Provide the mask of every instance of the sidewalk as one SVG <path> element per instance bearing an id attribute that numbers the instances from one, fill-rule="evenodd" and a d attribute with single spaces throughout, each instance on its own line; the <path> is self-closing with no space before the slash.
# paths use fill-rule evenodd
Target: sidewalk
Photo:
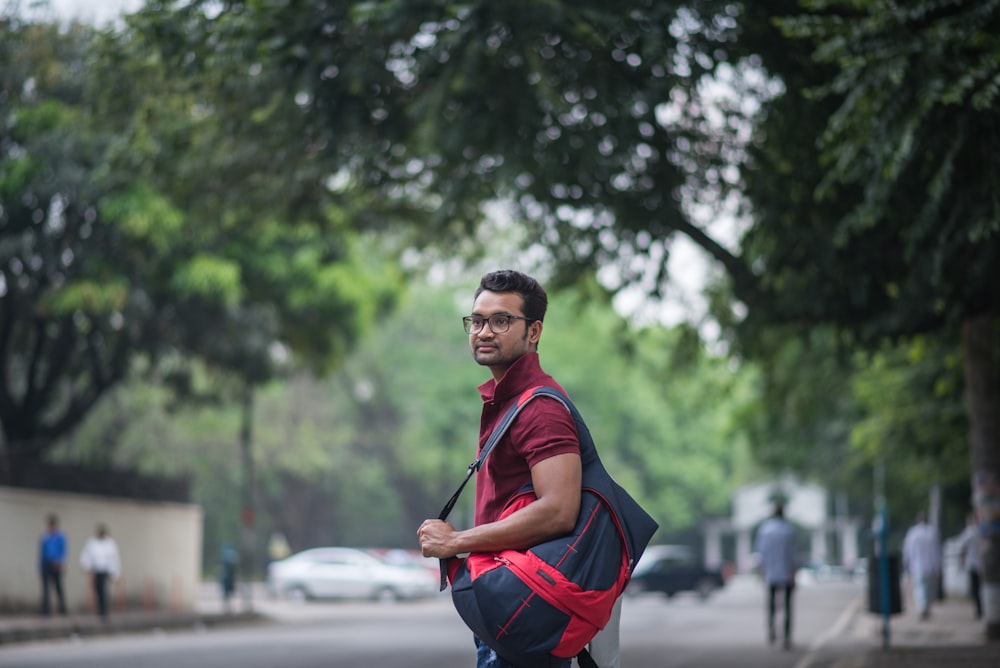
<path id="1" fill-rule="evenodd" d="M 232 612 L 225 612 L 214 582 L 202 585 L 202 592 L 193 610 L 183 611 L 165 609 L 113 611 L 106 621 L 93 614 L 78 614 L 42 616 L 35 614 L 0 615 L 0 648 L 8 644 L 54 639 L 119 634 L 174 629 L 186 629 L 201 630 L 226 625 L 264 623 L 269 618 L 258 610 L 242 611 L 240 601 L 236 601 Z"/>
<path id="2" fill-rule="evenodd" d="M 964 598 L 952 596 L 933 605 L 930 620 L 921 620 L 910 604 L 902 614 L 890 616 L 888 647 L 883 647 L 883 618 L 864 609 L 859 611 L 852 634 L 860 641 L 867 643 L 870 649 L 854 659 L 839 663 L 837 668 L 1000 668 L 1000 642 L 986 640 L 984 622 L 975 619 L 971 602 Z"/>
<path id="3" fill-rule="evenodd" d="M 227 615 L 222 613 L 154 611 L 130 611 L 111 613 L 107 621 L 91 614 L 54 615 L 49 617 L 34 615 L 0 615 L 0 648 L 8 644 L 54 639 L 118 634 L 148 631 L 159 629 L 193 629 L 198 630 L 232 624 L 249 624 L 264 621 L 265 617 L 256 613 L 235 613 Z"/>

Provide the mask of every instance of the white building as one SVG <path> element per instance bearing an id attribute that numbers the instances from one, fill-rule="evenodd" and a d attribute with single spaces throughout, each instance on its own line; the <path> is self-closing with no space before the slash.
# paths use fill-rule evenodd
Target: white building
<path id="1" fill-rule="evenodd" d="M 733 495 L 731 518 L 710 520 L 705 523 L 705 562 L 717 566 L 723 563 L 723 541 L 726 536 L 735 536 L 735 565 L 738 572 L 750 572 L 756 565 L 753 550 L 753 540 L 757 526 L 773 512 L 775 497 L 784 498 L 785 517 L 800 529 L 807 531 L 810 537 L 809 560 L 816 562 L 829 562 L 833 552 L 839 555 L 838 564 L 852 566 L 858 558 L 858 542 L 859 520 L 841 513 L 831 516 L 827 490 L 817 485 L 800 483 L 788 475 L 774 481 L 741 487 Z"/>

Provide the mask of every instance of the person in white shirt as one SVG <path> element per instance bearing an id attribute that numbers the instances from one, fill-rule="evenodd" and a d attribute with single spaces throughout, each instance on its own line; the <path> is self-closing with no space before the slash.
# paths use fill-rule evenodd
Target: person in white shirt
<path id="1" fill-rule="evenodd" d="M 98 524 L 95 537 L 89 538 L 81 553 L 80 564 L 91 576 L 93 590 L 95 595 L 98 613 L 102 618 L 107 619 L 109 614 L 108 595 L 108 586 L 109 580 L 117 580 L 120 574 L 121 567 L 118 546 L 108 533 L 107 527 L 103 524 Z"/>
<path id="2" fill-rule="evenodd" d="M 797 561 L 795 528 L 784 517 L 784 507 L 781 501 L 775 503 L 774 511 L 771 517 L 762 523 L 757 532 L 755 549 L 758 554 L 763 577 L 768 587 L 768 640 L 772 645 L 776 640 L 775 622 L 776 610 L 776 596 L 780 591 L 783 595 L 784 611 L 784 649 L 790 649 L 791 645 L 792 594 L 794 590 Z"/>
<path id="3" fill-rule="evenodd" d="M 926 513 L 922 511 L 917 516 L 916 523 L 907 531 L 903 544 L 903 565 L 910 578 L 914 602 L 920 612 L 921 619 L 928 619 L 930 615 L 930 606 L 937 594 L 937 584 L 941 568 L 941 550 L 938 530 L 927 522 Z"/>
<path id="4" fill-rule="evenodd" d="M 960 554 L 962 562 L 968 574 L 969 593 L 974 605 L 976 619 L 982 619 L 982 606 L 980 590 L 981 585 L 980 574 L 980 538 L 975 513 L 971 511 L 967 518 L 967 525 L 959 538 Z"/>

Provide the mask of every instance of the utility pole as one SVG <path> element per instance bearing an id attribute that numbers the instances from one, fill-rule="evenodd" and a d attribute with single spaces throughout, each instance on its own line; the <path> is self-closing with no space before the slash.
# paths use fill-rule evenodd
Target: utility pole
<path id="1" fill-rule="evenodd" d="M 244 612 L 251 612 L 253 608 L 252 583 L 253 569 L 256 563 L 255 506 L 255 473 L 252 453 L 253 385 L 247 380 L 243 388 L 242 407 L 242 421 L 240 433 L 241 464 L 242 474 L 242 498 L 241 519 L 242 541 L 240 573 L 243 581 L 242 594 Z"/>
<path id="2" fill-rule="evenodd" d="M 875 509 L 874 534 L 877 562 L 874 566 L 878 569 L 879 595 L 880 609 L 882 620 L 882 648 L 888 648 L 890 644 L 890 617 L 891 613 L 890 566 L 887 546 L 888 520 L 885 495 L 885 488 L 884 464 L 881 460 L 875 465 L 874 475 Z"/>

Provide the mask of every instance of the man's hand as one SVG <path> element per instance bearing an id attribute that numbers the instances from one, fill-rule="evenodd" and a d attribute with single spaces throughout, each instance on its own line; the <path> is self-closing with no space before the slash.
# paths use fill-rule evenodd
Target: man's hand
<path id="1" fill-rule="evenodd" d="M 456 531 L 450 523 L 436 519 L 428 519 L 423 522 L 417 532 L 423 556 L 443 559 L 455 556 L 458 552 L 454 547 L 454 538 Z"/>

